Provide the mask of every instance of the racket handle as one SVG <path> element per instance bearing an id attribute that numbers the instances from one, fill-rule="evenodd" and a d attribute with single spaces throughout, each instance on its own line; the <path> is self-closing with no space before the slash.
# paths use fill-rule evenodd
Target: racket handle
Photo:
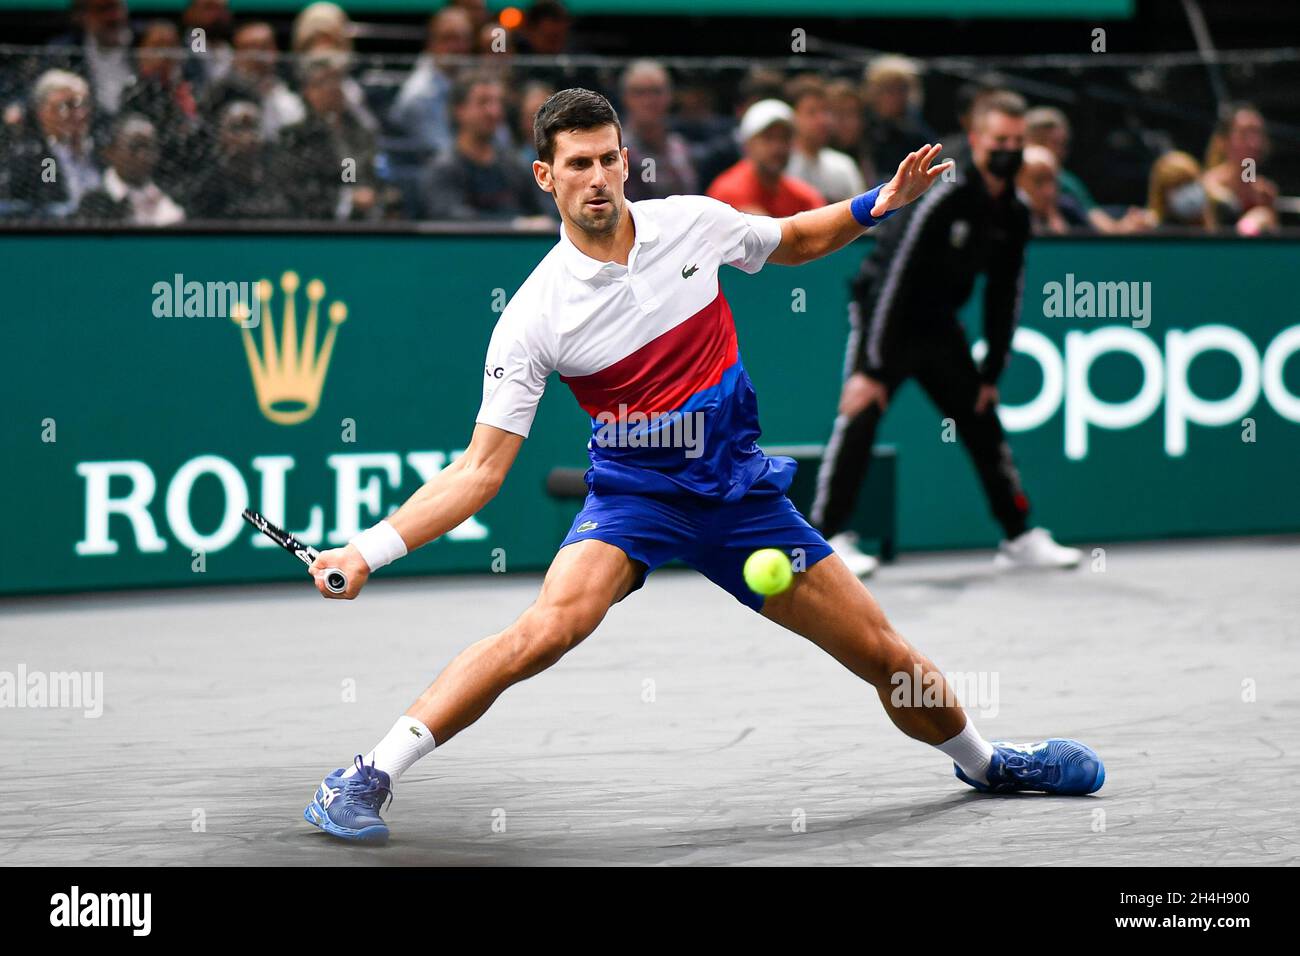
<path id="1" fill-rule="evenodd" d="M 325 573 L 325 581 L 327 589 L 333 593 L 340 594 L 346 592 L 348 584 L 347 578 L 343 571 L 335 569 L 328 569 Z"/>

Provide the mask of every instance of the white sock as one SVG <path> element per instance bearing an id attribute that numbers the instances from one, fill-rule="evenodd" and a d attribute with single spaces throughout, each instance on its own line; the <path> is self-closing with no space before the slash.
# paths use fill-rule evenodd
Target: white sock
<path id="1" fill-rule="evenodd" d="M 437 744 L 426 725 L 404 714 L 397 721 L 387 734 L 363 760 L 366 765 L 371 765 L 389 775 L 391 784 L 395 785 L 399 777 L 420 758 L 432 752 Z M 355 761 L 343 776 L 350 777 L 357 773 Z"/>
<path id="2" fill-rule="evenodd" d="M 981 736 L 968 718 L 965 726 L 959 734 L 942 743 L 936 745 L 938 749 L 954 761 L 968 777 L 978 782 L 988 784 L 986 775 L 993 753 L 993 746 Z"/>

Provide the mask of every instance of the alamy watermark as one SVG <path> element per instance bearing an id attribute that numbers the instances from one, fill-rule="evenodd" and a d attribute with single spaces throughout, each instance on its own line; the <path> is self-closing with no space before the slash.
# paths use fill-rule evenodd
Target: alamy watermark
<path id="1" fill-rule="evenodd" d="M 629 411 L 626 404 L 619 404 L 617 412 L 602 411 L 593 418 L 596 425 L 592 441 L 599 447 L 640 448 L 684 448 L 686 458 L 699 458 L 703 453 L 704 431 L 704 415 L 703 411 L 685 412 L 677 410 L 665 413 Z"/>
<path id="2" fill-rule="evenodd" d="M 994 718 L 999 712 L 999 673 L 986 671 L 970 672 L 956 672 L 922 671 L 920 665 L 914 665 L 912 672 L 900 671 L 891 675 L 890 683 L 893 688 L 890 695 L 891 704 L 898 708 L 911 707 L 943 708 L 964 706 L 968 710 L 978 709 L 981 717 Z"/>
<path id="3" fill-rule="evenodd" d="M 154 316 L 160 318 L 210 318 L 237 319 L 244 328 L 255 328 L 259 326 L 262 312 L 262 297 L 257 294 L 259 281 L 208 281 L 188 280 L 180 273 L 175 273 L 171 281 L 157 281 L 152 287 L 153 298 L 152 311 Z"/>
<path id="4" fill-rule="evenodd" d="M 28 671 L 25 664 L 19 664 L 17 671 L 0 671 L 0 708 L 82 709 L 86 718 L 98 719 L 103 713 L 103 672 L 56 672 Z"/>
<path id="5" fill-rule="evenodd" d="M 148 892 L 95 893 L 82 891 L 78 885 L 72 885 L 68 893 L 56 893 L 50 897 L 51 910 L 49 920 L 51 926 L 61 928 L 90 927 L 94 928 L 115 927 L 131 929 L 134 936 L 148 936 L 151 931 L 151 912 L 152 894 Z"/>
<path id="6" fill-rule="evenodd" d="M 1076 279 L 1074 273 L 1067 273 L 1064 282 L 1050 281 L 1043 285 L 1043 316 L 1049 318 L 1091 318 L 1130 319 L 1133 328 L 1147 328 L 1151 322 L 1152 286 L 1151 281 L 1111 281 L 1097 282 Z"/>

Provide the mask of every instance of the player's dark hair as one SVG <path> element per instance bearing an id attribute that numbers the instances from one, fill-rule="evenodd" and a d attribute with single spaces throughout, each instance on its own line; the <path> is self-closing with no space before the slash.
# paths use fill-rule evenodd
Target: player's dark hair
<path id="1" fill-rule="evenodd" d="M 555 93 L 539 108 L 534 119 L 534 143 L 539 160 L 550 164 L 554 159 L 556 134 L 563 132 L 590 130 L 612 125 L 616 130 L 620 148 L 622 147 L 621 126 L 616 112 L 608 99 L 599 93 L 580 88 L 570 88 Z"/>

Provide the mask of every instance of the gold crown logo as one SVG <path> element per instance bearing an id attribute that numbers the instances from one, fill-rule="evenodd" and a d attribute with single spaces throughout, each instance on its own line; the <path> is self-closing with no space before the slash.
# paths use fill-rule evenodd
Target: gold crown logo
<path id="1" fill-rule="evenodd" d="M 316 346 L 320 304 L 325 295 L 325 285 L 317 278 L 307 283 L 308 310 L 302 337 L 299 342 L 294 296 L 299 286 L 299 276 L 292 270 L 281 275 L 280 286 L 285 296 L 280 339 L 277 344 L 270 305 L 273 289 L 269 279 L 261 279 L 256 285 L 255 293 L 260 309 L 261 355 L 255 345 L 252 330 L 247 323 L 250 313 L 247 303 L 237 303 L 230 316 L 240 327 L 259 407 L 267 420 L 284 425 L 298 424 L 309 419 L 317 410 L 338 327 L 347 317 L 347 306 L 337 299 L 328 308 L 328 324 L 318 351 Z"/>

